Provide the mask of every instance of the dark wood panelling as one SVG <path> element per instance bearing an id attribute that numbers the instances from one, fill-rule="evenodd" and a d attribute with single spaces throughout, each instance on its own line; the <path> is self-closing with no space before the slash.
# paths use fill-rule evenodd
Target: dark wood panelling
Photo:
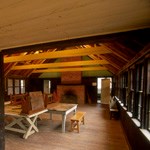
<path id="1" fill-rule="evenodd" d="M 119 103 L 118 103 L 120 115 L 120 118 L 124 129 L 129 142 L 133 150 L 146 150 L 150 149 L 150 143 L 149 141 L 140 130 L 135 124 L 126 112 L 127 111 L 123 109 L 122 106 L 121 107 Z"/>

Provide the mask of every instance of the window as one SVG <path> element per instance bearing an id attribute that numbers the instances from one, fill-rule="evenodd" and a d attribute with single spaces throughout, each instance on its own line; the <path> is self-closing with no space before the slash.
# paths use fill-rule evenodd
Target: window
<path id="1" fill-rule="evenodd" d="M 8 79 L 7 81 L 8 95 L 13 94 L 21 94 L 25 93 L 25 80 L 23 79 Z"/>
<path id="2" fill-rule="evenodd" d="M 146 111 L 147 112 L 145 113 L 149 115 L 146 115 L 146 121 L 147 122 L 146 126 L 149 131 L 150 131 L 150 58 L 148 61 L 147 74 L 147 85 L 146 92 L 147 90 L 146 101 L 146 106 L 148 106 Z"/>
<path id="3" fill-rule="evenodd" d="M 13 94 L 13 80 L 12 79 L 8 79 L 8 95 Z"/>
<path id="4" fill-rule="evenodd" d="M 19 93 L 20 84 L 19 86 L 19 81 L 20 80 L 16 79 L 14 81 L 15 85 L 14 83 L 15 90 L 15 94 L 19 94 L 20 92 Z"/>
<path id="5" fill-rule="evenodd" d="M 125 105 L 123 106 L 127 106 L 127 98 L 128 84 L 128 72 L 124 72 L 122 75 L 121 86 L 121 95 L 122 103 Z"/>
<path id="6" fill-rule="evenodd" d="M 132 113 L 130 114 L 133 114 L 130 116 L 139 121 L 140 128 L 149 130 L 150 132 L 150 58 L 148 57 L 146 57 L 141 60 L 132 66 L 131 65 L 126 74 L 126 72 L 125 72 L 119 75 L 118 76 L 118 86 L 120 89 L 120 91 L 118 95 L 119 99 L 120 99 L 124 106 L 127 106 L 127 111 Z"/>
<path id="7" fill-rule="evenodd" d="M 20 80 L 21 93 L 21 94 L 25 93 L 25 80 Z"/>
<path id="8" fill-rule="evenodd" d="M 135 81 L 134 74 L 135 70 L 133 68 L 130 73 L 131 73 L 131 80 L 130 85 L 131 83 L 130 88 L 130 98 L 129 96 L 130 100 L 130 109 L 131 113 L 133 113 L 133 109 L 134 105 L 133 106 L 134 102 L 134 91 L 135 93 L 134 86 Z"/>
<path id="9" fill-rule="evenodd" d="M 128 73 L 128 77 L 129 81 L 128 82 L 129 86 L 128 84 L 127 98 L 127 105 L 128 107 L 127 108 L 129 112 L 133 113 L 133 109 L 134 99 L 134 69 L 132 68 L 133 69 L 129 69 Z"/>
<path id="10" fill-rule="evenodd" d="M 137 107 L 136 112 L 136 116 L 135 117 L 139 120 L 141 121 L 141 117 L 142 113 L 141 115 L 142 105 L 143 91 L 143 84 L 144 70 L 144 66 L 145 65 L 141 64 L 137 66 L 137 70 L 136 75 L 137 73 L 136 88 L 136 100 L 135 98 L 136 102 L 136 109 Z"/>

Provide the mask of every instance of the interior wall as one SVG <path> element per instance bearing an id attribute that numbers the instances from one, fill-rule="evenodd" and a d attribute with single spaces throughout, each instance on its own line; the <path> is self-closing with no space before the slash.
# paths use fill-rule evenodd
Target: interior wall
<path id="1" fill-rule="evenodd" d="M 82 78 L 82 84 L 85 85 L 85 89 L 86 103 L 90 103 L 89 100 L 90 97 L 91 103 L 97 103 L 97 84 L 96 86 L 92 83 L 97 83 L 97 77 L 86 77 Z"/>
<path id="2" fill-rule="evenodd" d="M 43 93 L 43 79 L 37 78 L 30 78 L 26 80 L 26 92 L 38 91 L 42 91 Z"/>
<path id="3" fill-rule="evenodd" d="M 139 149 L 140 150 L 148 150 L 150 147 L 150 143 L 149 141 L 144 135 L 141 131 L 135 124 L 132 120 L 131 116 L 130 118 L 129 116 L 119 103 L 118 102 L 118 106 L 120 114 L 120 119 L 122 123 L 124 129 L 129 142 L 133 150 Z"/>
<path id="4" fill-rule="evenodd" d="M 57 90 L 57 85 L 61 85 L 61 78 L 47 78 L 43 79 L 39 78 L 30 78 L 26 80 L 26 92 L 35 91 L 42 91 L 43 93 L 43 84 L 44 80 L 50 80 L 51 82 L 51 91 L 52 93 Z M 81 84 L 77 84 L 80 85 L 84 85 L 85 87 L 85 103 L 89 103 L 89 102 L 88 95 L 91 101 L 91 103 L 97 103 L 97 85 L 94 83 L 97 83 L 97 77 L 85 77 L 83 78 L 82 79 Z"/>

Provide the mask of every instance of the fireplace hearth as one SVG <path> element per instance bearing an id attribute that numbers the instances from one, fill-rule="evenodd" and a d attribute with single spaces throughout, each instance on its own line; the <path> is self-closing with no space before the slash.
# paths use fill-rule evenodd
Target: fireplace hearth
<path id="1" fill-rule="evenodd" d="M 67 103 L 71 103 L 84 104 L 85 102 L 85 86 L 83 85 L 57 85 L 57 94 L 59 98 L 59 101 L 62 102 Z"/>
<path id="2" fill-rule="evenodd" d="M 73 90 L 66 90 L 65 92 L 64 90 L 64 95 L 62 95 L 61 102 L 64 103 L 72 103 L 77 104 L 77 100 L 78 98 L 76 94 Z"/>

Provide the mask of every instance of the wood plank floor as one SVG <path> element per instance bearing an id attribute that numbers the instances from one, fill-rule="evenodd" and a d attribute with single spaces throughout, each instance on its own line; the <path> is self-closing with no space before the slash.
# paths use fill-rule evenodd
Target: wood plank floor
<path id="1" fill-rule="evenodd" d="M 14 132 L 6 131 L 5 142 L 5 149 L 8 150 L 129 150 L 129 146 L 125 136 L 124 133 L 120 120 L 116 120 L 114 119 L 110 120 L 109 117 L 109 113 L 108 106 L 99 104 L 94 104 L 96 105 L 90 105 L 78 106 L 78 110 L 80 111 L 84 111 L 86 112 L 85 121 L 85 125 L 81 125 L 80 132 L 80 133 L 75 132 L 70 132 L 70 117 L 73 115 L 71 114 L 67 117 L 66 128 L 66 133 L 61 133 L 61 117 L 58 115 L 54 115 L 53 118 L 53 123 L 52 121 L 50 125 L 49 114 L 47 113 L 43 114 L 39 117 L 43 120 L 39 120 L 38 123 L 39 132 L 32 135 L 27 139 L 26 140 L 22 138 L 22 135 Z"/>

